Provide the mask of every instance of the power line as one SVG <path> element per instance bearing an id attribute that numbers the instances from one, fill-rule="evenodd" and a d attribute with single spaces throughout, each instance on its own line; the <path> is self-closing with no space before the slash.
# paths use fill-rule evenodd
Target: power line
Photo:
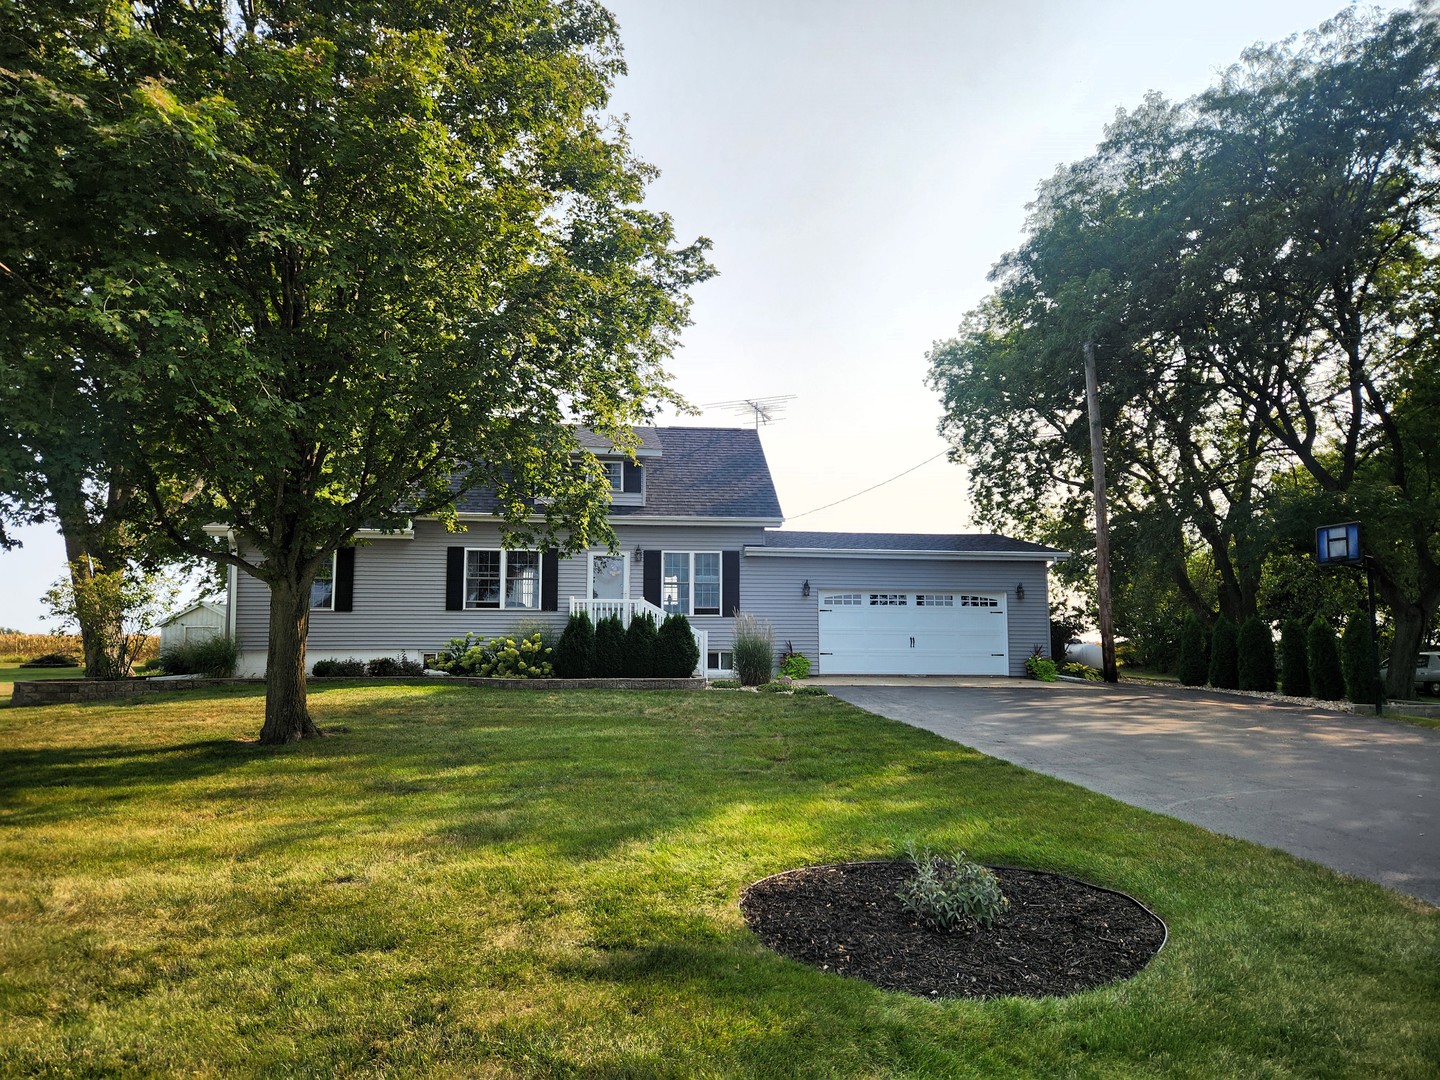
<path id="1" fill-rule="evenodd" d="M 829 508 L 836 506 L 887 485 L 913 472 L 950 452 L 946 449 L 890 478 L 828 504 L 808 510 L 800 514 L 787 516 L 786 521 L 792 521 Z"/>

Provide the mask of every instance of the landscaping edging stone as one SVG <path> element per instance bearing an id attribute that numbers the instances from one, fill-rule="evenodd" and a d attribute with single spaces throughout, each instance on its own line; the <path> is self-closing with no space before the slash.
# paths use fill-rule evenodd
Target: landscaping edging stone
<path id="1" fill-rule="evenodd" d="M 99 701 L 172 691 L 234 686 L 265 686 L 264 678 L 182 678 L 166 677 L 159 679 L 129 679 L 116 681 L 84 679 L 18 681 L 14 683 L 11 702 L 13 707 L 31 707 Z M 618 678 L 610 679 L 538 679 L 534 680 L 449 677 L 443 679 L 420 677 L 365 677 L 309 680 L 313 683 L 371 685 L 380 683 L 453 684 L 515 690 L 621 689 L 626 690 L 704 690 L 707 684 L 704 678 L 665 679 Z"/>

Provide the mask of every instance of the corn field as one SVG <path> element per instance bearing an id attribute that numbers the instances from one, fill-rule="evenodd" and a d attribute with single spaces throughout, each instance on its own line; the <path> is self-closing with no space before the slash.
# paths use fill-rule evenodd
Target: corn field
<path id="1" fill-rule="evenodd" d="M 72 654 L 79 660 L 82 655 L 82 643 L 79 635 L 50 635 L 3 633 L 0 637 L 0 662 L 29 660 L 42 655 L 55 652 Z M 140 651 L 137 663 L 142 663 L 158 654 L 159 638 L 155 635 L 149 635 Z"/>

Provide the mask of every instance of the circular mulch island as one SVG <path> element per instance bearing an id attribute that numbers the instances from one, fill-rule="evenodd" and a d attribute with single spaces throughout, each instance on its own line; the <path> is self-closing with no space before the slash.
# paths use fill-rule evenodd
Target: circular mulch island
<path id="1" fill-rule="evenodd" d="M 991 928 L 945 932 L 932 929 L 902 907 L 896 893 L 913 870 L 907 862 L 874 862 L 805 867 L 778 874 L 750 885 L 741 894 L 740 905 L 747 922 L 768 948 L 815 968 L 861 979 L 884 988 L 929 997 L 1061 996 L 1134 976 L 1163 946 L 1168 935 L 1165 923 L 1132 897 L 1056 874 L 992 866 L 1011 905 Z"/>

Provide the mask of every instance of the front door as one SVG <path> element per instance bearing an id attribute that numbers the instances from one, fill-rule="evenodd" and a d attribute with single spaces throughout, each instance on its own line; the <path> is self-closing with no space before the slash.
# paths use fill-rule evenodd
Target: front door
<path id="1" fill-rule="evenodd" d="M 623 554 L 593 553 L 591 564 L 591 600 L 617 600 L 626 599 L 628 590 L 627 556 Z"/>

